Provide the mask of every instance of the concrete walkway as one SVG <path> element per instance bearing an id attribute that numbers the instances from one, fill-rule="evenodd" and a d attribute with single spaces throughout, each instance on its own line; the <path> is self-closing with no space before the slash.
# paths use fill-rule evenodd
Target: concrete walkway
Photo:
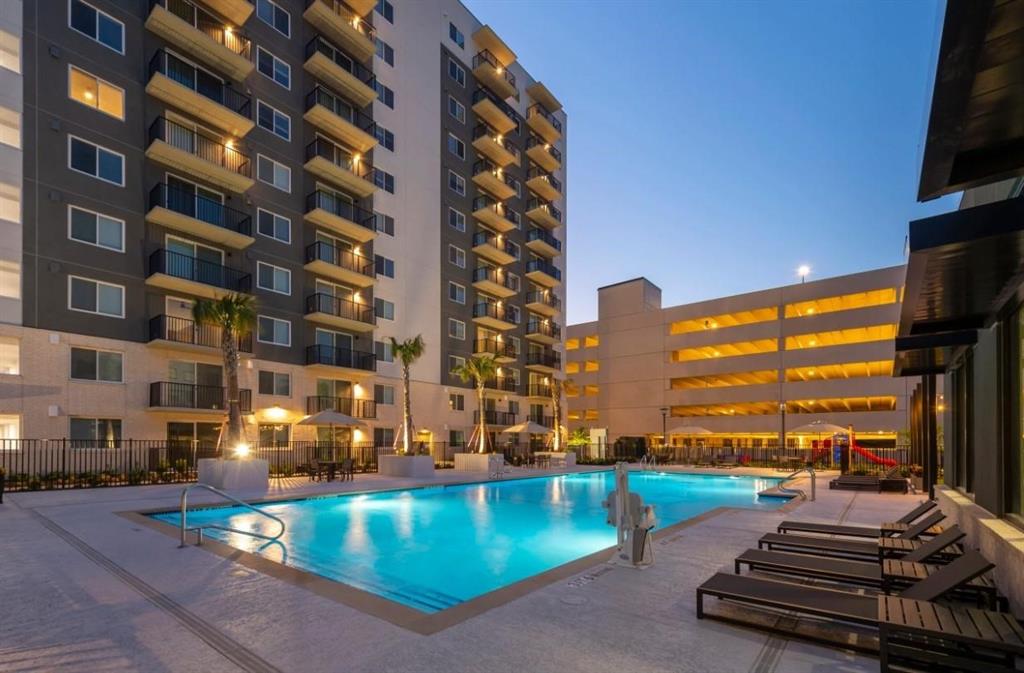
<path id="1" fill-rule="evenodd" d="M 656 566 L 642 572 L 602 565 L 541 589 L 431 636 L 418 635 L 196 547 L 178 549 L 175 540 L 114 513 L 175 506 L 182 487 L 170 485 L 71 491 L 9 494 L 0 509 L 0 671 L 311 671 L 578 672 L 797 672 L 877 670 L 877 661 L 694 617 L 694 588 L 715 570 L 731 570 L 731 560 L 787 515 L 776 512 L 729 511 L 656 541 Z M 793 517 L 870 524 L 892 519 L 913 507 L 919 497 L 831 492 L 820 475 L 817 502 L 800 505 Z M 277 484 L 269 495 L 293 495 L 410 486 L 415 482 L 359 474 L 353 483 L 312 484 L 299 478 Z M 432 483 L 485 477 L 444 471 Z M 213 500 L 197 492 L 193 501 Z"/>

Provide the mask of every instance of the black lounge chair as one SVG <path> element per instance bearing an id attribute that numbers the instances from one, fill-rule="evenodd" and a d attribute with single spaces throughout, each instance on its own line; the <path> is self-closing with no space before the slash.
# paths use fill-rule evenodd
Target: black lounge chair
<path id="1" fill-rule="evenodd" d="M 883 524 L 879 527 L 863 526 L 839 525 L 804 521 L 786 520 L 779 524 L 777 531 L 781 533 L 793 532 L 808 533 L 814 533 L 852 537 L 876 538 L 904 532 L 916 520 L 938 505 L 933 501 L 927 499 L 905 515 L 894 522 Z"/>
<path id="2" fill-rule="evenodd" d="M 942 512 L 934 512 L 892 538 L 880 537 L 874 541 L 850 540 L 803 535 L 772 533 L 765 534 L 758 540 L 758 548 L 779 549 L 819 555 L 837 556 L 857 560 L 868 560 L 879 559 L 886 555 L 904 555 L 916 548 L 914 541 L 927 530 L 944 519 Z M 886 545 L 888 539 L 908 543 L 906 544 Z"/>
<path id="3" fill-rule="evenodd" d="M 898 476 L 899 468 L 894 466 L 882 476 L 874 475 L 842 475 L 829 482 L 829 489 L 840 490 L 868 491 L 879 492 L 895 492 L 906 493 L 908 489 L 907 479 Z"/>
<path id="4" fill-rule="evenodd" d="M 727 456 L 719 456 L 717 460 L 717 467 L 726 468 L 732 468 L 740 466 L 739 457 L 735 455 L 729 455 Z"/>

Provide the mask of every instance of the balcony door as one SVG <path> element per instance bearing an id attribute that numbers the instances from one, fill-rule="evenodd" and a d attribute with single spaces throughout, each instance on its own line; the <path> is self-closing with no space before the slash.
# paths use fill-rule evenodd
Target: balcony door
<path id="1" fill-rule="evenodd" d="M 353 336 L 349 334 L 318 328 L 315 334 L 316 345 L 321 346 L 322 355 L 326 355 L 329 364 L 342 367 L 354 367 L 356 363 L 353 352 L 354 340 Z"/>
<path id="2" fill-rule="evenodd" d="M 170 210 L 219 226 L 223 226 L 223 212 L 224 194 L 173 175 L 167 173 L 166 182 L 168 190 L 167 197 L 167 205 Z"/>
<path id="3" fill-rule="evenodd" d="M 353 244 L 345 239 L 336 237 L 322 231 L 318 230 L 315 236 L 316 242 L 321 244 L 318 252 L 323 260 L 338 266 L 344 266 L 344 262 L 348 261 L 354 249 Z"/>
<path id="4" fill-rule="evenodd" d="M 191 344 L 200 343 L 198 337 L 200 328 L 194 323 L 192 312 L 194 302 L 188 299 L 168 296 L 165 300 L 166 332 L 166 338 L 175 342 Z"/>
<path id="5" fill-rule="evenodd" d="M 348 399 L 352 397 L 352 391 L 353 385 L 350 381 L 317 378 L 316 384 L 317 396 L 322 397 Z"/>
<path id="6" fill-rule="evenodd" d="M 223 262 L 224 253 L 218 249 L 169 235 L 166 238 L 166 249 L 173 254 L 168 255 L 167 265 L 169 275 L 188 279 L 218 287 L 226 287 L 226 277 Z"/>
<path id="7" fill-rule="evenodd" d="M 169 448 L 183 450 L 191 453 L 192 448 L 196 449 L 195 457 L 205 457 L 213 455 L 220 439 L 222 425 L 218 423 L 198 422 L 167 422 L 166 434 Z"/>
<path id="8" fill-rule="evenodd" d="M 218 409 L 224 407 L 223 368 L 219 365 L 189 361 L 171 360 L 168 366 L 168 377 L 171 384 L 167 393 L 171 402 L 169 406 L 202 409 Z"/>
<path id="9" fill-rule="evenodd" d="M 182 85 L 220 104 L 224 104 L 224 81 L 212 73 L 169 51 L 166 54 L 167 76 Z"/>

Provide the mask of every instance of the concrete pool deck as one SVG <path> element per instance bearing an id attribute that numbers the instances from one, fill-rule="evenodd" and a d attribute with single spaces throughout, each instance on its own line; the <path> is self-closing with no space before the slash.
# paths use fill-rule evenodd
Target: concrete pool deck
<path id="1" fill-rule="evenodd" d="M 557 673 L 607 671 L 655 672 L 704 671 L 877 671 L 876 660 L 694 617 L 694 588 L 715 570 L 731 570 L 732 559 L 788 515 L 777 511 L 729 510 L 655 539 L 656 564 L 645 572 L 595 564 L 433 634 L 421 635 L 199 547 L 177 548 L 177 540 L 116 513 L 176 507 L 182 485 L 153 486 L 8 494 L 0 510 L 0 590 L 4 606 L 0 629 L 0 670 L 111 671 L 549 671 Z M 840 492 L 827 489 L 827 474 L 818 475 L 818 501 L 799 504 L 796 517 L 867 524 L 893 519 L 912 507 L 921 497 Z M 431 482 L 359 474 L 353 482 L 312 483 L 300 478 L 277 481 L 263 497 L 296 496 L 478 480 L 486 476 L 440 470 Z M 784 475 L 741 468 L 730 470 L 687 470 L 695 473 Z M 189 498 L 196 504 L 218 500 L 197 490 Z M 518 474 L 535 475 L 544 473 L 525 469 Z"/>

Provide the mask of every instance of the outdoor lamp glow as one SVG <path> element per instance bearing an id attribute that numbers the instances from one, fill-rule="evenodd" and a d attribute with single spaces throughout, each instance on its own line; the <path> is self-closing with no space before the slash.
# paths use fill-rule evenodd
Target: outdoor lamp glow
<path id="1" fill-rule="evenodd" d="M 243 458 L 247 457 L 250 453 L 250 446 L 245 443 L 240 443 L 233 448 L 235 457 L 239 458 Z"/>

